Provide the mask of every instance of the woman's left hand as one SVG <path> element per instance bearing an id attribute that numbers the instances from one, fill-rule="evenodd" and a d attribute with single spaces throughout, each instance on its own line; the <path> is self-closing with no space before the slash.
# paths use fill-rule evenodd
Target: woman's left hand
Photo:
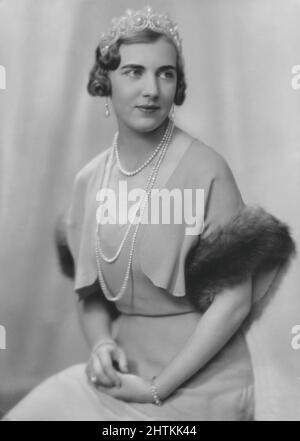
<path id="1" fill-rule="evenodd" d="M 121 380 L 121 387 L 109 387 L 95 386 L 97 390 L 99 390 L 118 399 L 129 402 L 152 403 L 153 401 L 150 382 L 136 375 L 130 374 L 126 374 L 118 373 Z"/>

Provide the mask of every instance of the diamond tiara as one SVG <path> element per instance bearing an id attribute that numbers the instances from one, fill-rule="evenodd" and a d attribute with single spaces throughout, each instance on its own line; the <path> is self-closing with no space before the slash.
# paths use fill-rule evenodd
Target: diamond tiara
<path id="1" fill-rule="evenodd" d="M 120 38 L 125 38 L 134 33 L 148 29 L 164 34 L 172 40 L 181 55 L 182 49 L 182 40 L 179 35 L 177 24 L 173 23 L 167 14 L 155 14 L 149 5 L 138 11 L 127 10 L 124 16 L 112 19 L 112 27 L 107 33 L 103 33 L 100 38 L 99 47 L 101 51 L 101 55 L 106 55 L 110 47 Z"/>

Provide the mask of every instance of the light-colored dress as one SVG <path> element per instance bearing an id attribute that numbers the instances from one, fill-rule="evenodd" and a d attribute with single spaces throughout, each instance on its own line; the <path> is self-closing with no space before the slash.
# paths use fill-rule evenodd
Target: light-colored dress
<path id="1" fill-rule="evenodd" d="M 195 310 L 185 295 L 185 283 L 184 264 L 187 253 L 198 240 L 200 234 L 205 236 L 224 223 L 244 205 L 231 172 L 224 159 L 213 150 L 176 128 L 173 141 L 161 166 L 155 187 L 170 189 L 203 189 L 205 197 L 204 226 L 201 221 L 196 235 L 185 235 L 185 224 L 142 224 L 138 233 L 129 285 L 124 296 L 115 303 L 120 314 L 113 324 L 114 336 L 127 355 L 130 372 L 149 378 L 160 373 L 185 344 L 201 318 L 201 313 Z M 85 364 L 73 366 L 49 378 L 36 388 L 8 413 L 6 419 L 17 420 L 219 420 L 248 420 L 253 418 L 254 397 L 253 392 L 253 375 L 250 356 L 244 336 L 241 329 L 212 360 L 163 402 L 161 407 L 148 403 L 126 403 L 97 390 L 87 382 L 84 371 Z M 68 240 L 76 265 L 75 289 L 81 299 L 99 290 L 95 255 L 96 195 L 102 181 L 104 168 L 109 154 L 109 149 L 95 158 L 80 171 L 76 178 L 72 202 L 68 215 Z M 104 275 L 111 290 L 116 293 L 120 288 L 128 260 L 131 234 L 118 260 L 112 265 L 103 262 Z M 101 232 L 102 245 L 107 255 L 112 255 L 116 250 L 126 229 L 125 225 L 103 225 Z M 135 187 L 144 187 L 151 168 L 151 164 L 135 177 L 127 179 L 128 190 Z M 122 177 L 114 163 L 109 187 L 115 188 Z"/>

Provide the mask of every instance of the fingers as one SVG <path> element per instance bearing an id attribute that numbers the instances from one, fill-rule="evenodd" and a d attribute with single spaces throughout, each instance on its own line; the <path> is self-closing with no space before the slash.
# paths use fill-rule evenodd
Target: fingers
<path id="1" fill-rule="evenodd" d="M 93 384 L 97 386 L 101 385 L 105 387 L 116 387 L 120 388 L 122 383 L 118 370 L 124 373 L 128 373 L 128 365 L 127 358 L 124 352 L 119 346 L 104 345 L 94 352 L 92 352 L 86 371 L 89 379 Z M 118 366 L 117 370 L 112 362 L 116 362 Z"/>
<path id="2" fill-rule="evenodd" d="M 113 360 L 116 361 L 119 367 L 120 371 L 124 373 L 128 373 L 128 364 L 126 355 L 122 348 L 118 347 L 114 349 L 113 354 Z"/>
<path id="3" fill-rule="evenodd" d="M 98 355 L 97 353 L 98 359 L 101 363 L 101 366 L 105 375 L 110 381 L 114 386 L 120 387 L 121 385 L 121 381 L 117 373 L 117 372 L 113 366 L 112 357 L 113 352 L 110 350 L 102 350 Z"/>
<path id="4" fill-rule="evenodd" d="M 89 362 L 88 374 L 89 378 L 93 383 L 96 387 L 99 383 L 100 384 L 106 387 L 110 387 L 114 385 L 114 383 L 107 375 L 102 366 L 97 354 L 92 354 L 92 355 Z"/>
<path id="5" fill-rule="evenodd" d="M 94 385 L 97 383 L 98 379 L 96 375 L 92 365 L 92 362 L 91 357 L 86 365 L 85 369 L 85 373 L 87 377 L 88 381 Z"/>

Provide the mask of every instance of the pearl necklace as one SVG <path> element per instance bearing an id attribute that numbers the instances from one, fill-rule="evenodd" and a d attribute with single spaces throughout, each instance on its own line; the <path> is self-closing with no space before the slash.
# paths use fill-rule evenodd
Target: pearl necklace
<path id="1" fill-rule="evenodd" d="M 141 200 L 137 207 L 135 214 L 132 220 L 129 224 L 126 230 L 123 238 L 115 254 L 111 257 L 107 257 L 104 252 L 101 246 L 98 247 L 99 254 L 104 261 L 108 263 L 112 263 L 117 260 L 122 250 L 127 238 L 133 224 L 137 216 L 136 215 L 140 208 L 142 204 L 143 198 Z M 104 181 L 101 188 L 106 188 L 109 180 L 112 166 L 113 157 L 114 153 L 112 150 L 109 160 L 107 170 Z M 173 123 L 169 122 L 166 130 L 163 137 L 164 143 L 161 145 L 164 145 L 169 136 L 172 129 Z M 150 185 L 154 170 L 154 166 L 148 178 L 145 191 L 147 193 Z M 97 233 L 100 234 L 101 223 L 99 223 L 97 227 Z M 115 144 L 116 138 L 118 134 L 116 134 L 114 140 L 113 146 L 113 151 L 115 149 Z M 102 209 L 100 217 L 101 217 L 103 211 Z"/>
<path id="2" fill-rule="evenodd" d="M 135 227 L 131 243 L 128 262 L 121 288 L 115 296 L 111 293 L 105 281 L 101 261 L 101 255 L 104 252 L 100 252 L 101 247 L 100 238 L 98 232 L 99 223 L 97 226 L 96 231 L 96 259 L 99 283 L 105 297 L 110 301 L 118 301 L 124 294 L 128 284 L 133 257 L 137 234 L 143 215 L 147 203 L 157 177 L 160 166 L 168 148 L 173 134 L 174 125 L 172 122 L 169 130 L 167 130 L 168 133 L 162 146 L 160 154 L 152 170 L 147 183 L 148 189 L 146 186 L 146 193 L 141 203 L 141 211 L 140 218 Z M 106 172 L 104 181 L 108 180 L 110 172 L 111 172 L 113 155 L 114 149 L 112 149 L 108 163 L 108 168 Z M 137 210 L 134 219 L 136 218 Z M 133 224 L 133 222 L 129 225 Z"/>
<path id="3" fill-rule="evenodd" d="M 139 167 L 132 171 L 128 171 L 123 168 L 121 164 L 119 155 L 118 146 L 118 135 L 119 137 L 118 131 L 115 138 L 114 145 L 115 152 L 117 164 L 119 169 L 122 174 L 129 177 L 137 174 L 145 168 L 154 158 L 158 153 L 166 141 L 166 138 L 171 125 L 171 121 L 169 121 L 167 128 L 160 142 L 155 149 L 148 159 L 140 166 Z"/>

